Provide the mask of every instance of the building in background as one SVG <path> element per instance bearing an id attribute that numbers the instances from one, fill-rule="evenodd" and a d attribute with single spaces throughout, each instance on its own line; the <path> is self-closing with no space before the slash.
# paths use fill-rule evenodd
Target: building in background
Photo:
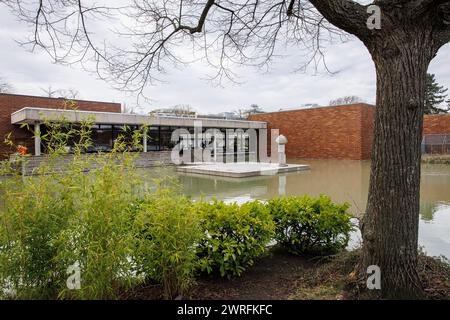
<path id="1" fill-rule="evenodd" d="M 196 117 L 203 119 L 215 119 L 234 120 L 242 120 L 246 119 L 235 112 L 220 112 L 222 113 L 210 114 L 200 114 Z"/>
<path id="2" fill-rule="evenodd" d="M 88 117 L 95 118 L 95 124 L 92 129 L 93 147 L 86 152 L 107 152 L 111 150 L 118 135 L 124 132 L 125 127 L 129 130 L 134 130 L 147 125 L 147 134 L 143 140 L 144 152 L 163 152 L 172 150 L 175 144 L 172 140 L 172 133 L 177 129 L 186 129 L 193 137 L 195 124 L 201 124 L 202 132 L 212 128 L 218 128 L 225 136 L 227 129 L 257 130 L 276 129 L 288 138 L 286 153 L 288 157 L 320 159 L 342 159 L 363 160 L 370 159 L 372 146 L 375 109 L 374 105 L 362 104 L 290 110 L 286 111 L 252 114 L 247 121 L 234 119 L 231 112 L 219 115 L 203 116 L 177 116 L 151 113 L 147 115 L 121 113 L 121 105 L 117 103 L 79 100 L 70 101 L 62 98 L 49 98 L 9 94 L 0 94 L 0 137 L 2 141 L 11 132 L 14 144 L 26 146 L 30 154 L 39 155 L 46 153 L 46 145 L 26 128 L 21 128 L 24 123 L 44 134 L 46 130 L 44 123 L 48 121 L 58 121 L 62 118 L 75 124 Z M 424 153 L 450 153 L 450 115 L 427 115 L 424 119 L 424 136 L 422 148 Z M 0 143 L 0 157 L 5 158 L 17 151 L 3 143 Z M 269 138 L 267 154 L 270 154 L 271 147 Z M 261 141 L 257 141 L 259 151 Z M 228 152 L 224 146 L 223 154 Z"/>
<path id="3" fill-rule="evenodd" d="M 340 159 L 363 160 L 370 159 L 373 137 L 375 110 L 375 106 L 362 103 L 349 105 L 291 110 L 251 115 L 248 119 L 267 122 L 269 129 L 279 129 L 280 133 L 286 136 L 289 140 L 286 150 L 287 157 L 321 159 Z M 448 115 L 425 115 L 424 120 L 424 136 L 422 149 L 424 153 L 450 153 L 450 114 Z"/>
<path id="4" fill-rule="evenodd" d="M 22 128 L 23 123 L 29 125 L 33 131 L 38 131 L 45 135 L 46 129 L 45 123 L 64 120 L 75 124 L 79 123 L 84 119 L 94 119 L 94 126 L 92 130 L 93 147 L 86 152 L 107 152 L 111 150 L 119 134 L 146 126 L 147 132 L 143 139 L 143 152 L 149 152 L 153 151 L 157 152 L 170 151 L 176 144 L 171 140 L 174 129 L 184 129 L 193 135 L 195 126 L 201 125 L 203 132 L 211 127 L 225 133 L 227 129 L 258 130 L 266 128 L 266 123 L 257 121 L 228 120 L 218 119 L 197 119 L 192 117 L 130 114 L 121 113 L 121 105 L 116 103 L 76 100 L 70 101 L 60 98 L 49 98 L 8 94 L 0 94 L 0 135 L 3 141 L 5 136 L 11 133 L 14 144 L 26 146 L 31 154 L 38 156 L 46 153 L 46 146 L 38 136 L 34 136 L 27 128 Z M 0 156 L 4 158 L 17 151 L 2 143 L 0 149 Z M 71 147 L 70 141 L 67 147 Z"/>
<path id="5" fill-rule="evenodd" d="M 14 151 L 10 147 L 3 143 L 5 137 L 10 133 L 14 143 L 17 145 L 22 145 L 27 147 L 29 152 L 35 154 L 35 142 L 31 132 L 25 128 L 21 128 L 20 123 L 16 123 L 12 122 L 12 115 L 25 108 L 33 108 L 56 109 L 64 110 L 70 108 L 72 104 L 67 100 L 63 98 L 51 98 L 34 96 L 11 94 L 0 94 L 0 158 L 5 158 Z M 75 100 L 76 110 L 83 111 L 100 112 L 121 113 L 121 104 L 115 103 L 93 101 Z M 39 122 L 33 123 L 27 122 L 33 126 Z M 101 136 L 101 130 L 98 126 L 99 133 Z"/>

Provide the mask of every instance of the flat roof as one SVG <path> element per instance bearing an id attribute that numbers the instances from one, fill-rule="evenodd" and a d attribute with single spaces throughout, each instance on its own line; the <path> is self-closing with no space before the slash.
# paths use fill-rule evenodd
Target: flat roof
<path id="1" fill-rule="evenodd" d="M 32 98 L 40 99 L 53 100 L 62 100 L 80 102 L 91 103 L 110 104 L 119 105 L 122 103 L 116 102 L 108 102 L 96 100 L 89 100 L 74 98 L 74 99 L 62 97 L 49 97 L 33 95 L 22 94 L 10 93 L 0 93 L 0 96 L 12 96 Z"/>
<path id="2" fill-rule="evenodd" d="M 365 103 L 356 103 L 354 104 L 341 105 L 331 106 L 319 106 L 300 108 L 295 108 L 276 111 L 271 111 L 258 114 L 252 114 L 257 116 L 260 115 L 280 113 L 299 112 L 304 111 L 319 110 L 324 109 L 324 110 L 336 108 L 360 107 L 368 107 L 373 108 L 376 106 L 371 104 Z"/>
<path id="3" fill-rule="evenodd" d="M 232 120 L 216 119 L 191 118 L 164 116 L 155 116 L 107 112 L 82 111 L 76 110 L 54 109 L 47 108 L 25 107 L 11 114 L 11 124 L 21 124 L 26 123 L 31 124 L 48 121 L 59 121 L 64 120 L 75 123 L 94 118 L 94 123 L 99 124 L 134 125 L 147 125 L 164 126 L 187 127 L 194 127 L 194 123 L 200 123 L 203 127 L 214 128 L 255 129 L 267 129 L 267 122 L 259 121 Z"/>

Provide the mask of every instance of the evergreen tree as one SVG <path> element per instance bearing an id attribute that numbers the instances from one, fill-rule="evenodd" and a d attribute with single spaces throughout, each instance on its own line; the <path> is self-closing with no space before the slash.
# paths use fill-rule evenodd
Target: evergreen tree
<path id="1" fill-rule="evenodd" d="M 448 89 L 438 84 L 435 78 L 435 74 L 427 74 L 426 84 L 425 103 L 425 114 L 435 114 L 446 113 L 450 111 L 449 106 L 450 108 L 450 100 L 447 101 L 448 105 L 446 109 L 440 106 L 444 103 L 447 96 Z"/>

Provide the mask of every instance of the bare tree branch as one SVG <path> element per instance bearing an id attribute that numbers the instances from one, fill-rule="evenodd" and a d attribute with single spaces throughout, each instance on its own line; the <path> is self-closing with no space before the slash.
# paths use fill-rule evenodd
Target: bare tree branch
<path id="1" fill-rule="evenodd" d="M 33 37 L 20 43 L 31 50 L 42 49 L 58 63 L 80 63 L 88 69 L 97 73 L 98 77 L 110 81 L 119 89 L 142 92 L 146 86 L 160 80 L 159 74 L 164 73 L 166 64 L 181 65 L 202 58 L 217 72 L 209 77 L 218 83 L 225 79 L 237 80 L 238 76 L 232 72 L 232 65 L 245 65 L 266 69 L 273 58 L 279 55 L 278 48 L 282 46 L 300 47 L 307 55 L 297 68 L 302 69 L 312 64 L 316 69 L 320 63 L 324 65 L 323 45 L 328 41 L 345 40 L 347 36 L 343 31 L 327 22 L 310 2 L 301 0 L 250 0 L 239 2 L 231 0 L 202 0 L 198 1 L 169 0 L 155 1 L 133 0 L 128 6 L 114 7 L 104 1 L 94 5 L 80 0 L 42 0 L 38 2 L 18 0 L 7 3 L 19 17 L 33 26 Z M 98 21 L 103 19 L 111 25 L 109 42 L 97 29 Z M 182 43 L 191 43 L 192 52 L 179 48 Z"/>
<path id="2" fill-rule="evenodd" d="M 353 1 L 345 0 L 324 1 L 320 0 L 309 0 L 325 18 L 334 25 L 346 31 L 347 32 L 357 36 L 361 39 L 364 39 L 372 35 L 367 27 L 367 20 L 369 16 L 366 10 L 366 7 L 359 4 Z"/>
<path id="3" fill-rule="evenodd" d="M 55 62 L 68 64 L 79 63 L 88 70 L 96 72 L 97 76 L 112 83 L 117 89 L 143 92 L 147 86 L 163 80 L 159 76 L 166 72 L 166 65 L 178 67 L 196 60 L 204 60 L 214 71 L 208 79 L 220 84 L 225 78 L 237 82 L 239 78 L 232 66 L 251 66 L 267 70 L 272 60 L 280 55 L 280 47 L 298 48 L 302 57 L 295 69 L 304 71 L 309 65 L 316 69 L 321 65 L 328 70 L 324 57 L 324 45 L 328 42 L 347 40 L 349 33 L 358 37 L 369 47 L 374 43 L 373 37 L 389 39 L 390 32 L 406 21 L 414 27 L 414 16 L 428 11 L 434 17 L 433 24 L 437 48 L 449 41 L 448 20 L 448 0 L 418 0 L 414 1 L 396 0 L 376 0 L 372 3 L 382 7 L 382 31 L 375 31 L 367 29 L 367 6 L 351 0 L 247 0 L 243 1 L 227 0 L 133 0 L 122 6 L 112 6 L 105 0 L 95 3 L 79 0 L 10 0 L 4 1 L 18 17 L 27 22 L 33 29 L 33 37 L 20 43 L 31 50 L 42 49 L 50 55 Z M 423 21 L 430 18 L 426 14 Z"/>

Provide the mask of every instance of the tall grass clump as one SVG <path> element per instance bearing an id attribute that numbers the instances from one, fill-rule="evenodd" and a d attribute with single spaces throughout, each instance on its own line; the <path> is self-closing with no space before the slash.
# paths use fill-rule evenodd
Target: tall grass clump
<path id="1" fill-rule="evenodd" d="M 119 288 L 130 286 L 134 279 L 131 270 L 132 240 L 133 211 L 131 205 L 139 200 L 137 189 L 141 181 L 136 177 L 131 165 L 126 163 L 119 165 L 111 159 L 104 159 L 102 165 L 86 174 L 82 175 L 83 182 L 78 186 L 72 185 L 75 196 L 74 214 L 69 217 L 68 226 L 58 236 L 55 241 L 59 248 L 56 259 L 63 268 L 76 263 L 80 266 L 82 281 L 82 287 L 78 290 L 70 290 L 66 287 L 59 293 L 60 297 L 91 299 L 114 298 Z"/>
<path id="2" fill-rule="evenodd" d="M 58 249 L 55 243 L 61 232 L 67 227 L 69 218 L 74 214 L 74 201 L 73 184 L 68 185 L 68 178 L 74 178 L 74 175 L 60 175 L 55 171 L 51 172 L 51 163 L 64 151 L 63 135 L 68 139 L 74 131 L 68 130 L 65 132 L 59 131 L 52 135 L 50 130 L 44 140 L 48 137 L 50 152 L 49 162 L 41 165 L 38 169 L 40 175 L 34 176 L 21 176 L 22 171 L 13 165 L 3 167 L 3 173 L 9 176 L 1 181 L 2 206 L 0 212 L 0 285 L 1 289 L 0 294 L 4 294 L 19 298 L 52 298 L 58 290 L 62 281 L 65 277 L 65 272 L 59 268 L 57 259 Z M 85 122 L 79 131 L 81 137 L 90 126 L 89 122 Z M 20 166 L 25 164 L 27 155 L 23 155 L 19 159 Z M 14 147 L 9 137 L 5 142 Z"/>
<path id="3" fill-rule="evenodd" d="M 134 166 L 134 155 L 127 151 L 137 149 L 143 133 L 138 130 L 124 138 L 117 138 L 112 153 L 89 156 L 83 153 L 93 144 L 90 138 L 93 121 L 89 119 L 78 125 L 72 125 L 61 119 L 57 122 L 46 123 L 47 131 L 41 138 L 46 144 L 48 156 L 31 176 L 24 176 L 13 166 L 2 166 L 3 174 L 9 175 L 0 182 L 2 203 L 0 210 L 0 295 L 9 298 L 75 298 L 88 299 L 115 298 L 118 288 L 131 285 L 134 281 L 130 265 L 134 241 L 133 230 L 132 204 L 137 202 L 145 192 L 144 181 Z M 80 266 L 81 286 L 76 290 L 69 290 L 67 285 L 68 269 L 75 265 Z M 72 157 L 67 157 L 69 141 L 73 153 Z M 24 156 L 21 161 L 28 161 Z"/>
<path id="4" fill-rule="evenodd" d="M 58 289 L 58 284 L 64 276 L 57 266 L 56 256 L 58 251 L 53 242 L 67 226 L 68 220 L 73 211 L 69 201 L 61 201 L 62 198 L 70 199 L 71 195 L 60 180 L 53 180 L 47 176 L 19 179 L 15 176 L 7 181 L 2 181 L 1 185 L 7 189 L 2 190 L 3 202 L 3 207 L 0 213 L 0 288 L 10 288 L 9 292 L 14 291 L 17 298 L 51 298 Z"/>

